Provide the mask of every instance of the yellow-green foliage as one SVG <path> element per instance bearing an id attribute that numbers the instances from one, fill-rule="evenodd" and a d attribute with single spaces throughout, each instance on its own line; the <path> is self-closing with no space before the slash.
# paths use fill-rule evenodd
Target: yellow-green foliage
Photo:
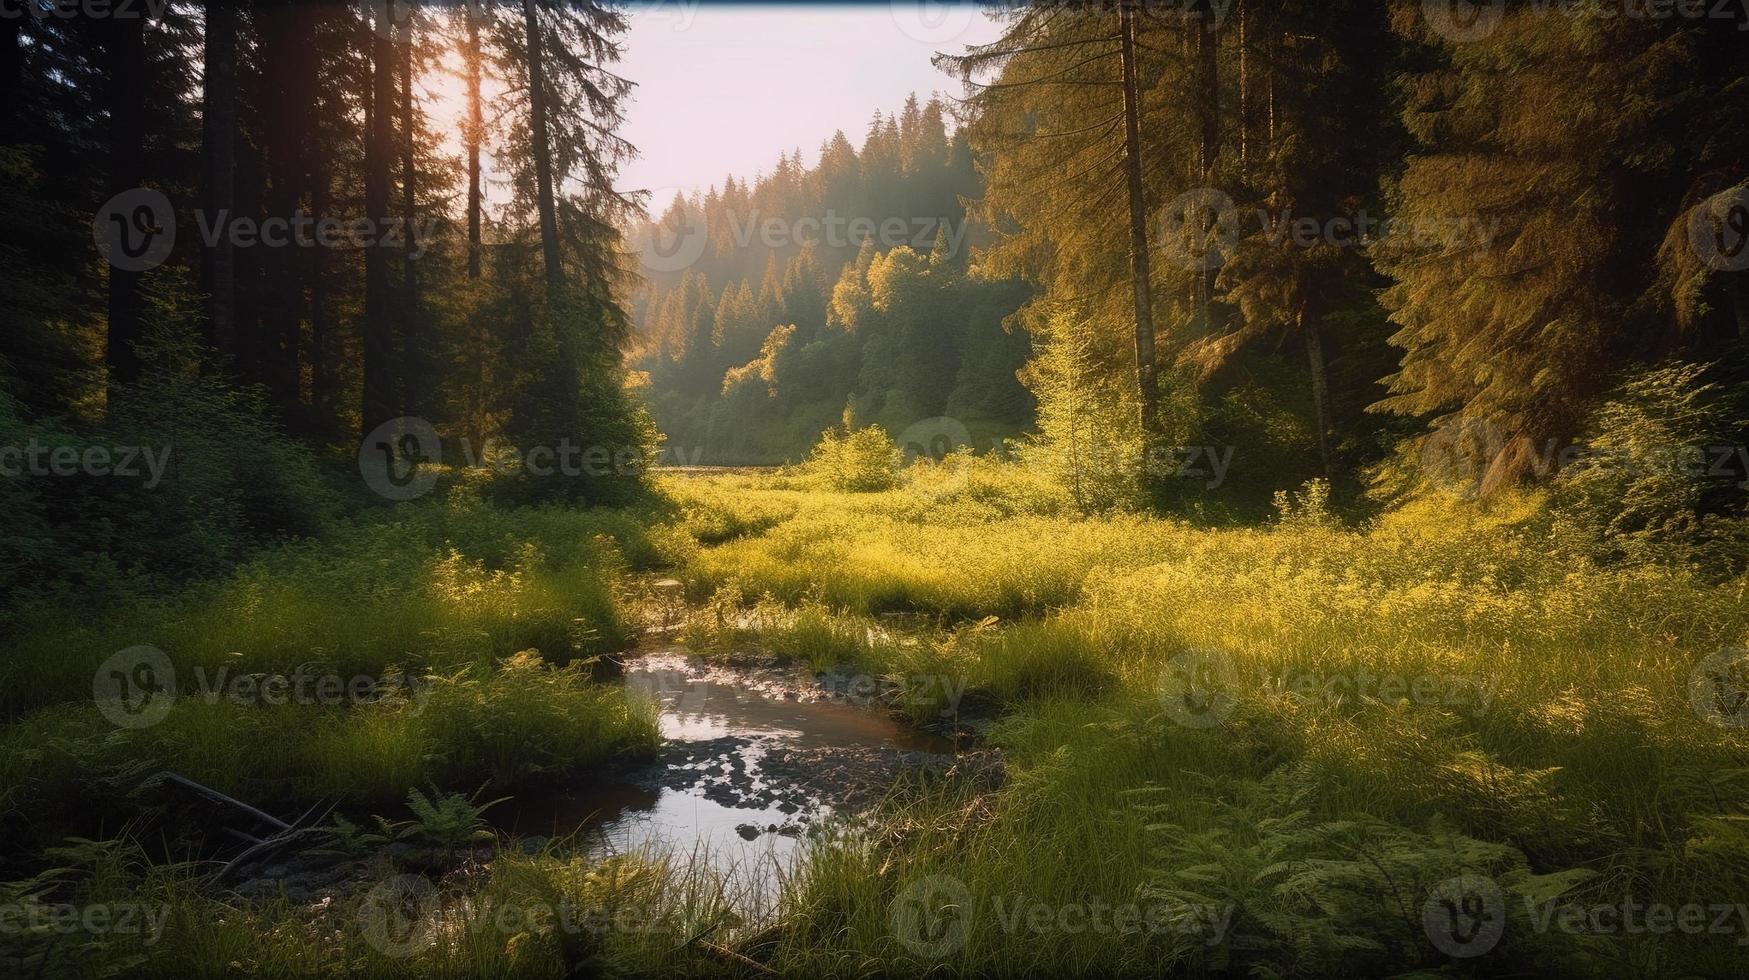
<path id="1" fill-rule="evenodd" d="M 630 854 L 593 862 L 550 847 L 531 854 L 509 849 L 484 866 L 442 875 L 405 874 L 380 859 L 364 867 L 358 888 L 313 906 L 284 899 L 245 903 L 213 892 L 196 866 L 153 863 L 143 848 L 125 841 L 76 842 L 48 854 L 52 869 L 34 879 L 0 884 L 0 897 L 19 917 L 52 913 L 54 904 L 130 911 L 129 928 L 97 930 L 17 929 L 0 953 L 7 975 L 188 977 L 277 976 L 548 978 L 591 974 L 608 960 L 653 975 L 673 975 L 700 962 L 684 939 L 714 931 L 732 916 L 720 884 L 647 854 Z"/>
<path id="2" fill-rule="evenodd" d="M 195 584 L 178 600 L 108 609 L 100 618 L 65 609 L 52 610 L 27 625 L 0 656 L 0 698 L 12 713 L 61 700 L 90 698 L 93 669 L 115 651 L 144 643 L 162 649 L 179 670 L 289 673 L 302 666 L 343 674 L 379 674 L 386 665 L 443 669 L 535 648 L 555 664 L 624 648 L 632 636 L 617 607 L 617 590 L 630 553 L 644 566 L 658 561 L 648 534 L 627 514 L 548 507 L 498 510 L 461 495 L 441 503 L 406 504 L 318 540 L 299 541 L 272 548 L 226 577 Z"/>
<path id="3" fill-rule="evenodd" d="M 1740 971 L 1739 935 L 1575 935 L 1533 927 L 1537 902 L 1737 903 L 1748 879 L 1749 731 L 1713 724 L 1691 699 L 1690 678 L 1700 660 L 1749 640 L 1749 580 L 1712 581 L 1676 565 L 1603 565 L 1530 495 L 1478 505 L 1424 498 L 1360 528 L 1341 525 L 1316 486 L 1283 500 L 1271 526 L 1213 530 L 1135 513 L 1083 518 L 1024 467 L 953 456 L 904 471 L 880 492 L 828 491 L 811 472 L 668 479 L 673 525 L 639 536 L 601 516 L 542 513 L 430 535 L 416 572 L 372 572 L 372 545 L 336 565 L 326 588 L 372 614 L 411 596 L 440 627 L 399 642 L 360 628 L 371 663 L 442 669 L 426 695 L 340 709 L 179 704 L 161 725 L 135 732 L 103 728 L 91 706 L 53 706 L 12 727 L 0 752 L 0 796 L 32 812 L 135 781 L 139 770 L 168 766 L 248 795 L 400 797 L 411 786 L 519 785 L 653 740 L 649 711 L 511 644 L 531 635 L 577 656 L 592 646 L 558 625 L 557 611 L 611 610 L 620 539 L 673 558 L 695 604 L 682 638 L 706 651 L 767 650 L 822 670 L 843 663 L 928 694 L 903 705 L 920 721 L 953 713 L 998 716 L 987 740 L 1003 752 L 1005 779 L 993 792 L 921 781 L 882 810 L 880 833 L 817 843 L 787 881 L 776 932 L 758 932 L 757 957 L 785 975 L 1384 975 L 1518 972 L 1562 976 L 1725 976 Z M 390 964 L 348 922 L 255 905 L 169 947 L 178 965 L 241 962 L 265 972 L 290 972 L 290 952 L 319 931 L 352 973 L 556 975 L 600 968 L 715 970 L 676 939 L 455 926 L 454 940 Z M 499 854 L 485 878 L 465 886 L 480 901 L 568 896 L 588 907 L 628 894 L 681 895 L 682 939 L 716 922 L 724 898 L 688 869 Z M 1507 934 L 1494 954 L 1457 965 L 1429 945 L 1418 916 L 1430 889 L 1456 874 L 1490 875 L 1507 895 Z M 1012 926 L 1015 903 L 1049 909 L 1136 906 L 1223 915 L 1220 944 L 1174 929 L 1125 934 Z M 895 936 L 895 904 L 946 879 L 971 900 L 964 943 L 932 959 Z M 197 922 L 209 902 L 160 869 L 148 877 L 174 897 L 179 922 Z M 216 595 L 298 595 L 282 577 L 244 572 Z M 190 645 L 215 657 L 244 627 L 209 609 L 213 640 Z M 306 655 L 285 626 L 262 664 Z M 313 636 L 335 636 L 343 613 L 315 611 Z M 731 947 L 753 932 L 723 924 L 715 934 Z M 274 601 L 237 606 L 275 624 Z"/>
<path id="4" fill-rule="evenodd" d="M 352 804 L 399 800 L 417 786 L 516 788 L 598 765 L 617 754 L 650 746 L 658 737 L 650 704 L 628 700 L 619 688 L 591 683 L 579 665 L 552 667 L 528 650 L 495 667 L 475 666 L 411 681 L 410 686 L 386 697 L 355 704 L 242 705 L 223 697 L 180 698 L 161 722 L 140 729 L 117 728 L 89 705 L 52 707 L 8 728 L 0 739 L 0 799 L 39 820 L 65 807 L 70 820 L 101 814 L 114 800 L 93 808 L 79 800 L 93 785 L 110 785 L 119 798 L 144 777 L 164 768 L 252 801 L 294 804 L 337 795 Z"/>
<path id="5" fill-rule="evenodd" d="M 500 511 L 458 494 L 442 502 L 404 505 L 329 540 L 290 543 L 268 550 L 227 577 L 194 585 L 176 601 L 112 609 L 97 618 L 65 610 L 44 616 L 0 654 L 6 704 L 18 718 L 0 737 L 0 822 L 52 825 L 51 812 L 90 822 L 126 813 L 126 799 L 141 777 L 166 768 L 253 800 L 305 805 L 323 796 L 392 801 L 430 780 L 448 789 L 492 782 L 503 788 L 586 768 L 657 739 L 648 706 L 630 704 L 618 688 L 591 683 L 587 667 L 593 656 L 629 646 L 633 636 L 619 605 L 626 553 L 649 565 L 661 547 L 630 514 L 548 507 Z M 147 728 L 119 728 L 101 716 L 92 701 L 95 668 L 115 652 L 141 644 L 159 648 L 171 661 L 178 697 L 166 717 Z M 342 685 L 400 679 L 399 692 L 380 699 L 316 693 L 311 682 L 275 700 L 230 697 L 231 683 L 250 676 L 331 677 Z M 81 802 L 99 786 L 102 806 Z"/>
<path id="6" fill-rule="evenodd" d="M 869 492 L 887 489 L 894 485 L 898 470 L 903 460 L 903 452 L 880 426 L 869 426 L 844 432 L 829 428 L 812 449 L 804 468 L 831 489 L 849 492 Z"/>
<path id="7" fill-rule="evenodd" d="M 927 801 L 900 815 L 897 853 L 836 849 L 816 857 L 795 896 L 779 965 L 798 972 L 839 970 L 872 955 L 902 974 L 931 967 L 894 940 L 887 912 L 904 886 L 941 873 L 966 883 L 977 903 L 1022 894 L 1048 903 L 1125 900 L 1148 889 L 1238 905 L 1239 950 L 1212 951 L 1169 935 L 1116 944 L 1091 934 L 1013 937 L 981 915 L 966 945 L 942 963 L 950 972 L 1132 970 L 1173 962 L 1192 972 L 1250 968 L 1267 975 L 1437 966 L 1443 961 L 1403 919 L 1388 881 L 1414 890 L 1461 871 L 1494 875 L 1510 895 L 1571 893 L 1575 901 L 1722 902 L 1741 892 L 1749 857 L 1739 826 L 1749 807 L 1745 731 L 1709 724 L 1690 701 L 1689 676 L 1701 659 L 1749 640 L 1749 581 L 1712 582 L 1679 567 L 1601 566 L 1548 522 L 1539 497 L 1502 498 L 1486 506 L 1427 498 L 1360 528 L 1343 527 L 1323 505 L 1319 487 L 1285 501 L 1273 526 L 1212 530 L 1140 515 L 1075 518 L 1041 505 L 1022 510 L 953 486 L 952 470 L 915 468 L 891 491 L 850 495 L 809 489 L 783 476 L 690 479 L 672 489 L 694 508 L 780 506 L 793 517 L 699 553 L 687 571 L 693 592 L 764 597 L 738 623 L 737 644 L 793 645 L 796 622 L 829 618 L 848 632 L 858 616 L 912 609 L 966 625 L 920 642 L 822 648 L 900 679 L 947 674 L 975 701 L 1009 715 L 992 738 L 1008 752 L 1009 783 L 968 820 L 963 799 Z M 1669 963 L 1661 972 L 1720 975 L 1739 950 L 1728 937 L 1608 937 L 1591 944 L 1532 930 L 1520 919 L 1501 955 L 1560 973 L 1610 975 L 1615 956 Z M 1208 664 L 1225 713 L 1207 729 L 1180 724 L 1182 665 L 1193 651 Z M 1028 480 L 993 463 L 965 485 Z M 1217 864 L 1183 878 L 1198 854 Z"/>

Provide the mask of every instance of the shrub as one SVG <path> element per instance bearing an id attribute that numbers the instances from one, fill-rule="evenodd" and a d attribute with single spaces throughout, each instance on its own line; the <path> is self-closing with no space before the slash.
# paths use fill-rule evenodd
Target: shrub
<path id="1" fill-rule="evenodd" d="M 149 582 L 180 583 L 232 567 L 261 545 L 280 536 L 314 536 L 334 520 L 341 498 L 322 484 L 314 456 L 271 423 L 257 397 L 214 375 L 197 375 L 173 368 L 197 358 L 166 299 L 157 300 L 167 321 L 155 324 L 141 350 L 148 367 L 138 384 L 113 394 L 102 425 L 78 425 L 59 419 L 31 418 L 15 400 L 0 392 L 0 445 L 102 453 L 116 472 L 104 475 L 81 473 L 5 480 L 0 497 L 11 525 L 0 547 L 0 607 L 16 607 L 57 594 L 79 593 L 88 601 L 142 590 L 161 595 Z M 130 478 L 120 471 L 125 464 L 139 474 Z"/>
<path id="2" fill-rule="evenodd" d="M 1594 415 L 1577 459 L 1558 473 L 1552 497 L 1557 521 L 1570 526 L 1598 559 L 1661 563 L 1688 560 L 1727 574 L 1742 567 L 1744 554 L 1749 553 L 1749 524 L 1743 517 L 1741 488 L 1732 484 L 1745 474 L 1728 474 L 1735 458 L 1720 467 L 1716 447 L 1735 445 L 1718 385 L 1703 382 L 1705 366 L 1675 362 L 1629 378 Z"/>
<path id="3" fill-rule="evenodd" d="M 880 426 L 869 426 L 864 428 L 845 431 L 828 430 L 814 447 L 805 468 L 833 489 L 850 492 L 870 492 L 886 490 L 894 487 L 904 453 Z"/>

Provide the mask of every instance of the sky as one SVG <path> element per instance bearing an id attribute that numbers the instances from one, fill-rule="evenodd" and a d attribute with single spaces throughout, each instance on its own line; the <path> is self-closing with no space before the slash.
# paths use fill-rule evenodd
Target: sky
<path id="1" fill-rule="evenodd" d="M 635 1 L 619 73 L 638 84 L 621 133 L 640 150 L 639 158 L 621 166 L 621 189 L 650 189 L 658 202 L 672 198 L 674 191 L 720 185 L 726 174 L 742 178 L 771 170 L 779 156 L 799 147 L 808 166 L 817 160 L 819 145 L 840 128 L 859 147 L 874 110 L 896 111 L 912 91 L 925 100 L 932 91 L 954 96 L 963 94 L 960 82 L 930 65 L 931 54 L 995 39 L 999 27 L 969 4 L 894 0 L 887 4 L 763 6 L 676 0 Z"/>

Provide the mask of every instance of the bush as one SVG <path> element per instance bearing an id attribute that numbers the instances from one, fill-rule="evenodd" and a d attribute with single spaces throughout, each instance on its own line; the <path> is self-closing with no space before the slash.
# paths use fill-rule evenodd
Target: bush
<path id="1" fill-rule="evenodd" d="M 1716 385 L 1702 382 L 1706 367 L 1676 362 L 1631 377 L 1594 415 L 1577 459 L 1558 473 L 1552 495 L 1554 515 L 1599 559 L 1647 563 L 1692 562 L 1724 575 L 1741 569 L 1749 547 L 1749 522 L 1744 521 L 1741 488 L 1733 484 L 1745 474 L 1729 472 L 1738 460 L 1719 458 L 1720 448 L 1739 443 L 1728 431 L 1728 413 Z"/>
<path id="2" fill-rule="evenodd" d="M 222 572 L 274 538 L 313 536 L 330 524 L 340 509 L 340 497 L 323 485 L 314 456 L 268 421 L 257 399 L 217 378 L 152 368 L 139 383 L 112 396 L 102 425 L 77 425 L 55 419 L 31 419 L 17 402 L 0 392 L 0 445 L 30 452 L 96 453 L 114 473 L 26 474 L 0 485 L 0 501 L 12 526 L 0 546 L 0 586 L 11 609 L 55 595 L 79 594 L 91 599 L 144 590 L 158 595 L 150 581 L 177 583 Z M 149 364 L 187 356 L 163 330 L 144 349 Z"/>
<path id="3" fill-rule="evenodd" d="M 821 479 L 832 489 L 849 492 L 872 492 L 890 489 L 894 486 L 903 460 L 903 452 L 885 431 L 877 425 L 846 431 L 828 430 L 814 447 L 805 466 L 806 470 Z"/>

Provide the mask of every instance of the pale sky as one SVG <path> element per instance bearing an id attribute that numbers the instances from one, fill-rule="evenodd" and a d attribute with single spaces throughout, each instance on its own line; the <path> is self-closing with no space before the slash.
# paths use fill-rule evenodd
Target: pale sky
<path id="1" fill-rule="evenodd" d="M 911 91 L 926 101 L 931 91 L 960 97 L 961 83 L 929 64 L 935 51 L 961 52 L 964 45 L 995 39 L 999 27 L 969 3 L 891 1 L 853 5 L 747 5 L 678 0 L 635 1 L 620 73 L 638 84 L 621 134 L 640 149 L 640 157 L 621 168 L 621 188 L 659 191 L 652 200 L 666 202 L 676 190 L 719 185 L 728 173 L 740 178 L 771 170 L 780 155 L 800 147 L 807 165 L 816 161 L 820 144 L 841 128 L 858 148 L 874 110 L 895 111 Z"/>

